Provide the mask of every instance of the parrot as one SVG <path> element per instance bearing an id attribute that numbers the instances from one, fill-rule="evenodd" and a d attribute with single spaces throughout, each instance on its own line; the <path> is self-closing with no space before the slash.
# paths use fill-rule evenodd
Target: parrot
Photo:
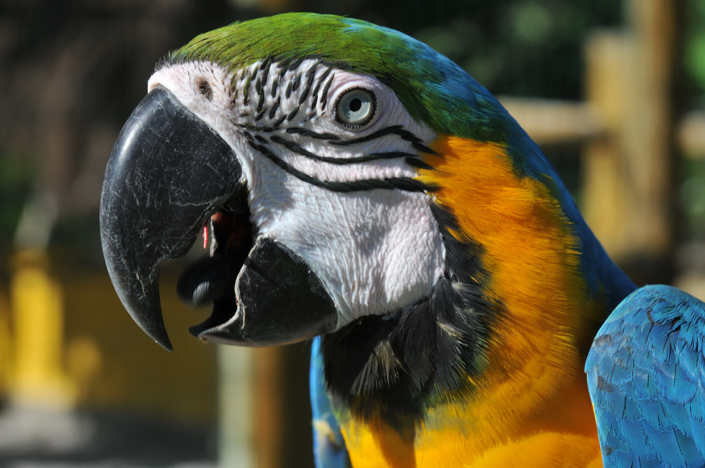
<path id="1" fill-rule="evenodd" d="M 121 129 L 108 161 L 101 197 L 100 232 L 107 269 L 120 300 L 136 323 L 158 344 L 172 350 L 162 315 L 158 282 L 161 263 L 185 255 L 202 231 L 210 240 L 209 254 L 186 268 L 176 286 L 181 300 L 192 306 L 212 304 L 211 316 L 189 331 L 202 341 L 241 346 L 273 346 L 312 340 L 310 383 L 316 468 L 367 467 L 575 467 L 683 465 L 682 460 L 703 460 L 699 339 L 703 304 L 675 289 L 638 289 L 608 256 L 545 155 L 493 95 L 456 64 L 423 43 L 397 31 L 352 18 L 308 13 L 288 13 L 236 23 L 201 35 L 161 59 L 148 82 L 148 92 Z"/>

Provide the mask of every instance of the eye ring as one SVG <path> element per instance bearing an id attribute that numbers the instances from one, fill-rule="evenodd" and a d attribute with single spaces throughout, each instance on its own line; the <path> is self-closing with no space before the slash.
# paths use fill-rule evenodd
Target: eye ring
<path id="1" fill-rule="evenodd" d="M 364 127 L 372 121 L 376 113 L 376 98 L 374 92 L 365 88 L 357 87 L 349 89 L 340 95 L 335 106 L 335 118 L 337 122 L 351 129 L 359 129 Z"/>

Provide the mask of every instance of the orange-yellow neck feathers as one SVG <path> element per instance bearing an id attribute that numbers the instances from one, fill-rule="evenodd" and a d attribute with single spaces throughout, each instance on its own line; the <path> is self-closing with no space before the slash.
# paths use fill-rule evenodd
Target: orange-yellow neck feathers
<path id="1" fill-rule="evenodd" d="M 485 372 L 472 380 L 474 390 L 465 401 L 432 407 L 403 452 L 405 462 L 419 468 L 441 466 L 507 466 L 520 463 L 527 467 L 586 466 L 592 462 L 599 463 L 599 447 L 594 419 L 582 368 L 585 357 L 585 335 L 594 336 L 596 326 L 606 314 L 604 299 L 590 299 L 581 268 L 581 241 L 560 204 L 545 185 L 530 177 L 518 177 L 512 167 L 511 160 L 501 145 L 467 140 L 455 137 L 441 137 L 431 146 L 440 156 L 426 156 L 425 161 L 434 169 L 421 171 L 422 181 L 440 186 L 435 202 L 453 211 L 462 232 L 451 232 L 460 241 L 470 239 L 481 247 L 482 268 L 486 274 L 486 295 L 502 305 L 502 311 L 490 332 Z M 380 428 L 351 420 L 342 427 L 354 467 L 398 466 L 399 460 L 388 457 L 388 445 L 402 443 L 398 439 L 379 436 Z"/>

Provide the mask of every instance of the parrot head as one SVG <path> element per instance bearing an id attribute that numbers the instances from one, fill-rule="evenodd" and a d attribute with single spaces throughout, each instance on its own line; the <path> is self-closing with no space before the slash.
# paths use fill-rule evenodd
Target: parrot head
<path id="1" fill-rule="evenodd" d="M 213 304 L 211 317 L 190 331 L 202 340 L 249 346 L 283 345 L 322 334 L 327 383 L 342 395 L 394 395 L 400 405 L 441 389 L 443 394 L 469 382 L 460 376 L 478 372 L 484 365 L 489 330 L 505 309 L 501 299 L 489 293 L 498 263 L 486 260 L 486 250 L 528 259 L 512 269 L 511 278 L 546 276 L 546 283 L 559 286 L 561 271 L 552 276 L 555 263 L 570 263 L 575 271 L 582 240 L 592 239 L 567 192 L 540 151 L 492 95 L 455 64 L 422 43 L 396 31 L 347 17 L 293 13 L 239 23 L 201 35 L 163 60 L 149 80 L 148 92 L 122 129 L 110 157 L 103 186 L 100 217 L 102 244 L 110 276 L 127 311 L 147 334 L 167 349 L 171 347 L 162 319 L 158 285 L 160 263 L 184 255 L 206 225 L 211 237 L 210 255 L 184 271 L 177 286 L 181 299 L 192 305 Z M 514 227 L 506 234 L 517 239 L 511 250 L 479 238 L 490 230 L 501 236 L 503 218 Z M 568 239 L 549 255 L 533 249 L 532 236 L 552 246 L 560 230 Z M 537 293 L 525 286 L 517 289 L 523 299 Z M 473 142 L 462 158 L 457 142 Z M 461 198 L 449 190 L 462 186 L 468 189 Z"/>
<path id="2" fill-rule="evenodd" d="M 184 255 L 206 223 L 210 224 L 212 256 L 186 271 L 179 282 L 180 297 L 194 305 L 213 301 L 213 316 L 192 331 L 203 339 L 255 346 L 287 343 L 338 329 L 367 315 L 385 315 L 408 308 L 429 295 L 445 272 L 445 248 L 431 202 L 433 187 L 417 179 L 419 169 L 427 167 L 421 157 L 435 152 L 429 148 L 449 115 L 488 105 L 478 101 L 479 96 L 498 106 L 478 84 L 459 81 L 466 76 L 454 64 L 421 43 L 397 32 L 354 20 L 330 16 L 289 14 L 232 25 L 203 35 L 167 57 L 148 81 L 148 93 L 125 125 L 113 150 L 104 183 L 101 211 L 101 230 L 109 271 L 124 304 L 141 327 L 162 346 L 169 347 L 161 316 L 158 289 L 158 265 L 165 259 Z"/>

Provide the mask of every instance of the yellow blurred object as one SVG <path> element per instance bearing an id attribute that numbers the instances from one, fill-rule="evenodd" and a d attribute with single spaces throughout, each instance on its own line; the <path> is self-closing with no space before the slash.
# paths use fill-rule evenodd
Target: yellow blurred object
<path id="1" fill-rule="evenodd" d="M 75 381 L 79 389 L 88 388 L 91 383 L 96 377 L 101 370 L 103 363 L 103 358 L 99 347 L 91 337 L 85 336 L 80 336 L 71 340 L 66 347 L 67 361 L 67 369 L 69 374 Z"/>
<path id="2" fill-rule="evenodd" d="M 10 325 L 9 321 L 10 311 L 9 299 L 6 291 L 0 289 L 0 395 L 6 395 L 11 375 L 12 359 L 12 339 L 10 331 Z"/>
<path id="3" fill-rule="evenodd" d="M 63 368 L 63 333 L 64 329 L 63 306 L 63 298 L 59 284 L 49 273 L 49 259 L 46 253 L 41 251 L 23 251 L 16 254 L 14 261 L 14 271 L 10 286 L 15 340 L 14 359 L 14 376 L 9 392 L 12 399 L 22 404 L 63 408 L 72 406 L 75 400 L 75 391 Z"/>
<path id="4" fill-rule="evenodd" d="M 139 329 L 120 302 L 105 270 L 94 270 L 75 262 L 68 256 L 55 251 L 52 257 L 57 277 L 61 279 L 64 301 L 64 349 L 66 372 L 76 389 L 76 405 L 83 408 L 126 411 L 176 421 L 200 424 L 214 424 L 216 411 L 216 346 L 203 344 L 188 333 L 188 327 L 201 322 L 210 311 L 205 308 L 200 311 L 188 309 L 181 304 L 176 294 L 176 271 L 164 268 L 161 275 L 161 299 L 165 322 L 175 349 L 171 354 L 164 350 Z"/>
<path id="5" fill-rule="evenodd" d="M 117 297 L 106 272 L 88 269 L 67 255 L 52 251 L 52 259 L 46 251 L 24 250 L 13 256 L 9 293 L 5 301 L 0 290 L 0 396 L 8 396 L 12 402 L 27 406 L 61 409 L 77 407 L 107 410 L 123 410 L 180 421 L 210 424 L 214 422 L 216 399 L 216 371 L 215 346 L 205 346 L 187 332 L 188 326 L 198 323 L 198 312 L 188 311 L 180 304 L 175 292 L 176 277 L 165 270 L 162 304 L 169 313 L 166 319 L 176 351 L 169 354 L 153 342 L 134 324 Z"/>

